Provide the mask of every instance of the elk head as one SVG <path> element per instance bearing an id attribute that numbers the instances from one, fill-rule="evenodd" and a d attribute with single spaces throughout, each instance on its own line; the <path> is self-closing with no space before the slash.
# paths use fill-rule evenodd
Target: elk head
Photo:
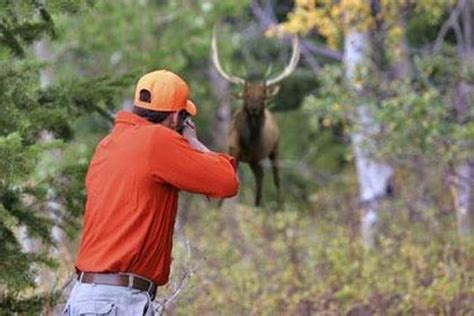
<path id="1" fill-rule="evenodd" d="M 289 63 L 281 73 L 273 78 L 264 80 L 263 82 L 257 83 L 235 76 L 229 74 L 224 71 L 220 63 L 218 54 L 216 34 L 214 30 L 211 46 L 211 53 L 212 61 L 217 71 L 223 78 L 232 83 L 243 86 L 243 90 L 237 96 L 243 100 L 245 110 L 251 115 L 256 115 L 259 113 L 263 112 L 266 100 L 274 96 L 278 93 L 279 89 L 278 83 L 290 75 L 295 69 L 298 63 L 300 55 L 298 37 L 294 36 L 292 40 L 292 55 Z"/>
<path id="2" fill-rule="evenodd" d="M 256 195 L 255 204 L 259 207 L 261 200 L 263 169 L 261 163 L 263 159 L 269 157 L 271 161 L 272 165 L 274 183 L 277 189 L 277 198 L 280 202 L 280 192 L 278 162 L 279 131 L 276 122 L 273 118 L 269 110 L 265 108 L 266 101 L 277 94 L 279 89 L 278 83 L 288 76 L 295 70 L 300 56 L 298 36 L 293 37 L 292 42 L 292 54 L 289 63 L 280 74 L 270 79 L 266 79 L 262 82 L 256 83 L 229 74 L 224 71 L 220 63 L 217 47 L 216 35 L 214 30 L 211 46 L 211 55 L 212 61 L 218 73 L 226 80 L 231 83 L 244 87 L 238 95 L 243 101 L 243 108 L 237 111 L 234 115 L 229 127 L 228 141 L 229 145 L 229 153 L 239 161 L 247 162 L 250 166 L 254 174 L 256 182 Z"/>

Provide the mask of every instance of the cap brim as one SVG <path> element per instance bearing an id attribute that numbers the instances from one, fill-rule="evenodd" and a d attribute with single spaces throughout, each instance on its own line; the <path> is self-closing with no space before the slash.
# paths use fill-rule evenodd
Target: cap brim
<path id="1" fill-rule="evenodd" d="M 197 112 L 197 109 L 195 105 L 192 101 L 188 100 L 187 99 L 186 109 L 185 107 L 186 112 L 188 112 L 191 116 L 195 116 Z"/>

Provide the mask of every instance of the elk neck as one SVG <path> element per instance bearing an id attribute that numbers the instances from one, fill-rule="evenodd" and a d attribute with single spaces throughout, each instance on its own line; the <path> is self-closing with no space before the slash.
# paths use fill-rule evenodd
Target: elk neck
<path id="1" fill-rule="evenodd" d="M 240 139 L 242 145 L 248 148 L 258 148 L 261 142 L 265 120 L 265 112 L 263 108 L 262 111 L 257 113 L 251 113 L 245 110 L 243 111 L 244 119 L 243 121 L 245 126 L 243 125 L 245 132 L 241 134 L 241 141 Z"/>

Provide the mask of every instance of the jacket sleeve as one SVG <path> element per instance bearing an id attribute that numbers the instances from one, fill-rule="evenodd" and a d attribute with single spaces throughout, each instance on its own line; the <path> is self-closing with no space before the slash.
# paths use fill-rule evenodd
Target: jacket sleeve
<path id="1" fill-rule="evenodd" d="M 184 137 L 172 131 L 160 131 L 160 133 L 156 133 L 151 141 L 151 154 L 148 160 L 152 176 L 157 181 L 167 183 L 175 187 L 180 190 L 207 195 L 212 197 L 221 198 L 225 198 L 233 196 L 237 194 L 239 187 L 239 183 L 236 171 L 236 163 L 234 158 L 228 155 L 214 152 L 204 153 L 193 148 Z"/>

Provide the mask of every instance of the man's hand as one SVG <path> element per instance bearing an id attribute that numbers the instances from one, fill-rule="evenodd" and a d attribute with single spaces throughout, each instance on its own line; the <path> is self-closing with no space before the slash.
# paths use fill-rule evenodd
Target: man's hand
<path id="1" fill-rule="evenodd" d="M 188 119 L 185 121 L 185 125 L 183 129 L 183 137 L 187 139 L 191 146 L 196 149 L 203 152 L 210 152 L 210 150 L 203 144 L 198 140 L 197 135 L 195 124 L 190 120 L 192 119 Z"/>
<path id="2" fill-rule="evenodd" d="M 183 128 L 183 133 L 182 133 L 185 138 L 188 139 L 188 142 L 191 138 L 196 139 L 197 139 L 197 135 L 196 128 L 194 122 L 192 122 L 192 120 L 188 118 L 188 119 L 185 120 Z"/>

